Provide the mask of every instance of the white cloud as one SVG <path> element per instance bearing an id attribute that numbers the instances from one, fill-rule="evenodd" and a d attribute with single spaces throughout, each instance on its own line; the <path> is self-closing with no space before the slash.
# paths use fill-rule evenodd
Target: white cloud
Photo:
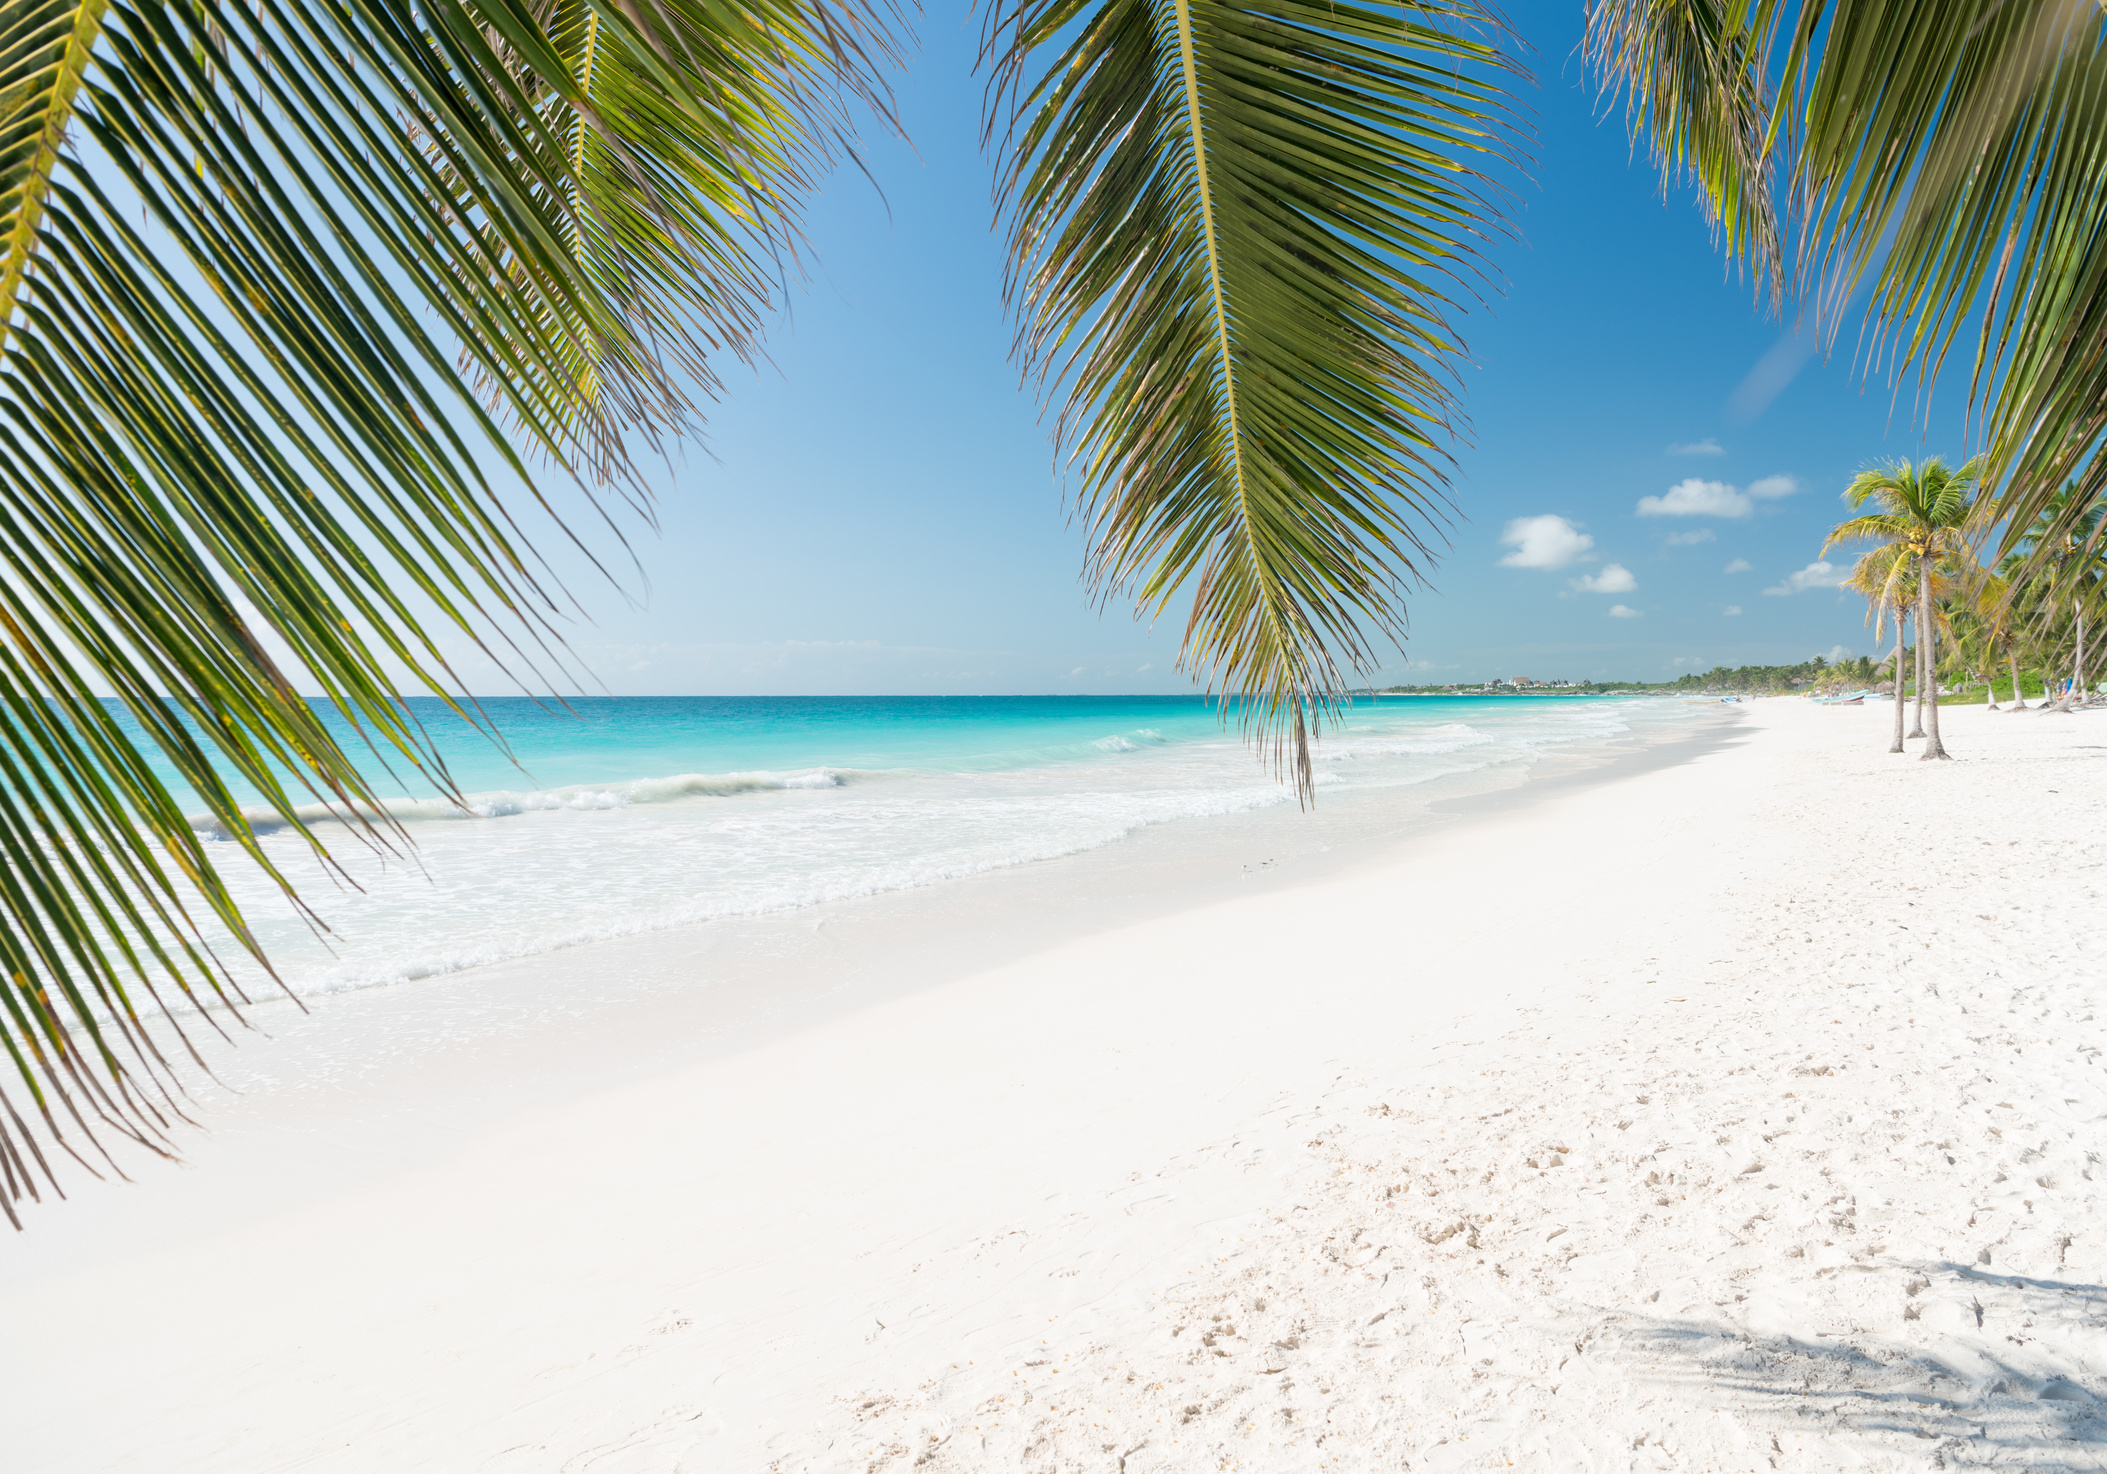
<path id="1" fill-rule="evenodd" d="M 1855 652 L 1840 644 L 1833 647 L 1819 657 L 1832 665 L 1855 658 Z"/>
<path id="2" fill-rule="evenodd" d="M 1729 605 L 1724 608 L 1723 615 L 1729 617 L 1741 615 L 1744 612 L 1741 606 L 1735 605 Z"/>
<path id="3" fill-rule="evenodd" d="M 1666 453 L 1672 455 L 1696 455 L 1713 456 L 1726 454 L 1724 448 L 1711 436 L 1699 441 L 1681 444 L 1672 444 L 1666 448 Z"/>
<path id="4" fill-rule="evenodd" d="M 1642 516 L 1746 518 L 1754 514 L 1757 502 L 1775 500 L 1792 495 L 1801 488 L 1793 476 L 1773 475 L 1756 480 L 1744 491 L 1724 482 L 1691 477 L 1676 484 L 1665 495 L 1642 497 L 1637 504 L 1637 513 Z"/>
<path id="5" fill-rule="evenodd" d="M 1838 587 L 1848 575 L 1847 571 L 1825 561 L 1817 561 L 1789 575 L 1777 586 L 1766 588 L 1762 591 L 1765 595 L 1786 596 L 1811 589 Z"/>
<path id="6" fill-rule="evenodd" d="M 1561 568 L 1573 562 L 1594 546 L 1594 538 L 1578 530 L 1574 523 L 1561 516 L 1548 514 L 1510 520 L 1501 534 L 1500 544 L 1515 549 L 1500 560 L 1501 566 L 1550 570 Z"/>
<path id="7" fill-rule="evenodd" d="M 1620 603 L 1610 607 L 1607 613 L 1610 617 L 1623 618 L 1634 618 L 1641 617 L 1641 612 Z"/>
<path id="8" fill-rule="evenodd" d="M 1668 546 L 1681 546 L 1696 545 L 1716 541 L 1716 532 L 1708 527 L 1683 531 L 1679 531 L 1668 534 L 1665 541 Z"/>
<path id="9" fill-rule="evenodd" d="M 1753 565 L 1744 559 L 1736 558 L 1726 565 L 1723 572 L 1729 574 L 1751 571 Z"/>
<path id="10" fill-rule="evenodd" d="M 1153 669 L 1153 663 L 1151 662 L 1138 667 L 1135 673 L 1140 674 L 1146 673 Z"/>
<path id="11" fill-rule="evenodd" d="M 1572 587 L 1580 591 L 1611 594 L 1634 591 L 1638 586 L 1635 577 L 1621 564 L 1609 563 L 1597 574 L 1586 575 L 1572 581 Z"/>
<path id="12" fill-rule="evenodd" d="M 1070 679 L 1082 676 L 1085 672 L 1086 667 L 1076 667 L 1069 674 Z"/>
<path id="13" fill-rule="evenodd" d="M 1674 485 L 1665 495 L 1642 497 L 1637 504 L 1637 514 L 1641 516 L 1705 516 L 1740 518 L 1752 515 L 1753 503 L 1747 495 L 1727 483 L 1692 477 Z"/>

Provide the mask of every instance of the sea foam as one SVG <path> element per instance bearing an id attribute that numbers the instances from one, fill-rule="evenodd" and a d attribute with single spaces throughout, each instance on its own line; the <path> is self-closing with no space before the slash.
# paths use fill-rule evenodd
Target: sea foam
<path id="1" fill-rule="evenodd" d="M 292 818 L 301 825 L 391 821 L 406 823 L 502 818 L 537 812 L 610 810 L 695 797 L 729 797 L 747 793 L 838 788 L 859 775 L 843 770 L 822 768 L 799 772 L 773 773 L 682 774 L 606 784 L 586 784 L 527 791 L 500 790 L 462 795 L 458 802 L 442 798 L 403 798 L 390 800 L 379 806 L 314 803 L 295 806 Z M 275 810 L 260 806 L 243 806 L 241 813 L 256 834 L 272 833 L 288 826 Z M 209 840 L 226 840 L 232 838 L 210 813 L 187 816 L 192 829 Z"/>
<path id="2" fill-rule="evenodd" d="M 1012 730 L 979 719 L 976 705 L 867 701 L 870 717 L 807 730 L 781 749 L 803 759 L 830 750 L 849 760 L 677 769 L 682 745 L 659 737 L 648 750 L 672 758 L 661 776 L 519 788 L 486 783 L 460 799 L 399 799 L 362 814 L 314 803 L 296 811 L 357 884 L 341 888 L 303 835 L 269 812 L 249 810 L 267 854 L 320 911 L 330 935 L 316 938 L 256 868 L 235 857 L 221 869 L 282 976 L 297 993 L 330 992 L 420 978 L 620 936 L 938 885 L 1117 844 L 1148 826 L 1225 821 L 1229 816 L 1296 807 L 1296 795 L 1214 711 L 1166 702 L 1142 720 L 1105 721 L 1086 700 Z M 1529 760 L 1550 746 L 1617 735 L 1636 721 L 1684 718 L 1681 707 L 1653 717 L 1643 702 L 1488 702 L 1364 704 L 1314 747 L 1322 811 L 1374 794 Z M 606 741 L 588 752 L 522 752 L 529 767 L 566 775 L 593 761 L 636 768 L 640 753 Z M 332 841 L 328 828 L 358 819 L 398 823 L 411 842 L 379 853 Z M 975 718 L 936 742 L 910 720 L 934 706 L 939 716 Z M 762 728 L 743 750 L 766 752 L 770 730 Z M 199 832 L 220 837 L 210 818 L 198 818 Z"/>

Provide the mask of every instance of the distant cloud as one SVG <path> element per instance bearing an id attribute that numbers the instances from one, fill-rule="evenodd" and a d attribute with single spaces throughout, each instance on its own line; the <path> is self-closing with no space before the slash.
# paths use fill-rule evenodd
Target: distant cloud
<path id="1" fill-rule="evenodd" d="M 1838 587 L 1848 575 L 1847 571 L 1825 561 L 1817 561 L 1787 576 L 1779 585 L 1762 590 L 1765 595 L 1788 596 L 1811 589 Z"/>
<path id="2" fill-rule="evenodd" d="M 1609 563 L 1598 574 L 1586 575 L 1572 581 L 1572 587 L 1583 592 L 1612 594 L 1634 591 L 1638 586 L 1635 577 L 1621 564 Z"/>
<path id="3" fill-rule="evenodd" d="M 1594 546 L 1594 539 L 1565 517 L 1548 514 L 1510 520 L 1501 534 L 1500 543 L 1514 550 L 1500 560 L 1501 566 L 1547 570 L 1554 570 L 1569 565 Z"/>
<path id="4" fill-rule="evenodd" d="M 1607 613 L 1610 617 L 1623 618 L 1634 618 L 1641 617 L 1641 612 L 1620 603 L 1610 607 Z"/>
<path id="5" fill-rule="evenodd" d="M 1724 608 L 1723 615 L 1729 617 L 1741 615 L 1744 612 L 1741 606 L 1735 605 L 1729 605 Z"/>
<path id="6" fill-rule="evenodd" d="M 1743 518 L 1753 514 L 1753 503 L 1747 495 L 1727 483 L 1691 477 L 1673 486 L 1665 495 L 1642 497 L 1637 504 L 1636 513 L 1641 516 L 1708 516 L 1728 518 Z"/>
<path id="7" fill-rule="evenodd" d="M 1758 501 L 1776 500 L 1796 493 L 1801 488 L 1796 479 L 1786 475 L 1773 475 L 1753 481 L 1745 491 L 1725 482 L 1694 477 L 1687 478 L 1669 489 L 1665 495 L 1641 497 L 1636 506 L 1637 515 L 1651 517 L 1680 517 L 1701 516 L 1737 519 L 1753 516 Z"/>
<path id="8" fill-rule="evenodd" d="M 1839 644 L 1820 656 L 1829 664 L 1834 665 L 1844 661 L 1855 659 L 1855 652 Z"/>
<path id="9" fill-rule="evenodd" d="M 1733 574 L 1750 571 L 1753 565 L 1743 558 L 1736 558 L 1726 565 L 1723 571 L 1726 574 Z"/>
<path id="10" fill-rule="evenodd" d="M 1726 454 L 1724 449 L 1712 436 L 1695 442 L 1669 445 L 1664 453 L 1672 455 L 1689 455 L 1714 456 Z"/>
<path id="11" fill-rule="evenodd" d="M 1085 673 L 1086 667 L 1076 667 L 1069 674 L 1069 678 L 1073 679 L 1081 676 Z"/>
<path id="12" fill-rule="evenodd" d="M 1136 669 L 1136 674 L 1143 674 L 1148 672 L 1153 669 L 1153 662 L 1146 663 Z"/>
<path id="13" fill-rule="evenodd" d="M 1716 541 L 1716 532 L 1709 527 L 1669 533 L 1664 541 L 1670 546 L 1682 546 L 1702 544 Z"/>

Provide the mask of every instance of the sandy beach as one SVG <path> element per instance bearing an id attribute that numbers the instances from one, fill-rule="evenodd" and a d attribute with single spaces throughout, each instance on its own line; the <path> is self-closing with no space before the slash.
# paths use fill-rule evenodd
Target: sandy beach
<path id="1" fill-rule="evenodd" d="M 790 1474 L 794 1471 L 1780 1470 L 2107 1467 L 2106 1024 L 2098 1016 L 2107 716 L 1946 712 L 1947 765 L 1887 755 L 1888 707 L 1824 708 L 1783 697 L 1726 708 L 1651 753 L 1451 804 L 1411 835 L 1280 874 L 1226 879 L 1155 910 L 1086 895 L 1031 922 L 1029 878 L 924 892 L 915 917 L 859 927 L 855 908 L 779 922 L 785 987 L 690 998 L 677 985 L 707 942 L 670 932 L 515 962 L 486 1033 L 420 1038 L 419 1007 L 461 1007 L 498 969 L 349 996 L 225 1054 L 245 1093 L 204 1095 L 184 1168 L 143 1165 L 130 1185 L 82 1183 L 0 1250 L 9 1474 L 445 1471 L 449 1474 Z M 590 962 L 599 976 L 657 981 L 566 1003 L 565 978 Z M 944 911 L 1001 886 L 1007 909 Z"/>

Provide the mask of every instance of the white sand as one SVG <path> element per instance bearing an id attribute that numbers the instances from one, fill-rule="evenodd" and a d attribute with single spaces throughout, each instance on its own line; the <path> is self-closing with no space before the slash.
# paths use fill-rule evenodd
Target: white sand
<path id="1" fill-rule="evenodd" d="M 942 984 L 708 1049 L 646 1009 L 575 1028 L 595 1066 L 558 1064 L 568 1027 L 410 1060 L 390 1075 L 228 1110 L 191 1170 L 84 1193 L 0 1248 L 7 1471 L 549 1471 L 1649 1469 L 2107 1468 L 2107 1220 L 2100 1208 L 2107 1024 L 2097 1021 L 2107 717 L 1947 713 L 1951 765 L 1885 755 L 1886 708 L 1749 707 L 1731 745 L 1691 762 L 1476 815 L 1342 872 L 1083 936 Z"/>

